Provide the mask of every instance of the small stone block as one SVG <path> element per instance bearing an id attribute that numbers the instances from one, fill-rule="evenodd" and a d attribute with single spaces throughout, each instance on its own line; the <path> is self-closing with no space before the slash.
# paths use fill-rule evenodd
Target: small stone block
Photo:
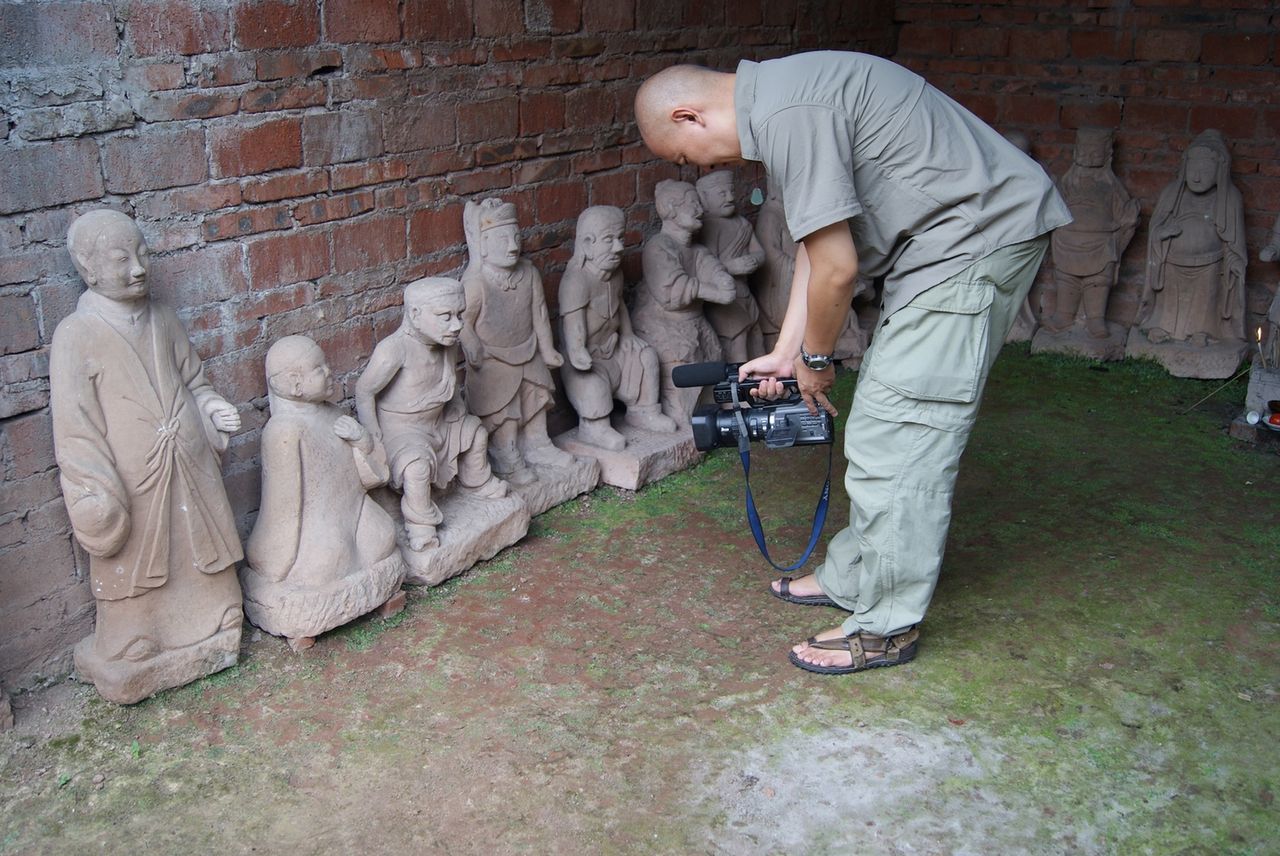
<path id="1" fill-rule="evenodd" d="M 1174 341 L 1158 344 L 1151 343 L 1141 329 L 1135 327 L 1130 330 L 1126 348 L 1126 356 L 1130 358 L 1148 358 L 1157 361 L 1172 375 L 1177 377 L 1219 380 L 1230 378 L 1235 374 L 1250 347 L 1242 341 L 1225 341 L 1203 347 L 1197 347 L 1183 341 Z"/>
<path id="2" fill-rule="evenodd" d="M 1268 402 L 1273 401 L 1280 401 L 1280 368 L 1264 368 L 1260 360 L 1255 357 L 1250 373 L 1245 405 L 1246 410 L 1252 410 L 1257 412 L 1265 419 L 1269 413 Z"/>
<path id="3" fill-rule="evenodd" d="M 409 572 L 404 581 L 409 584 L 433 586 L 466 571 L 479 561 L 491 558 L 502 549 L 519 541 L 527 533 L 531 517 L 528 507 L 519 495 L 514 494 L 499 499 L 485 498 L 454 489 L 437 501 L 445 521 L 438 528 L 439 546 L 415 552 L 407 548 L 401 523 L 400 548 Z M 397 506 L 393 516 L 398 522 L 402 520 Z"/>
<path id="4" fill-rule="evenodd" d="M 287 639 L 288 645 L 295 654 L 314 647 L 316 640 L 314 637 L 292 637 Z"/>
<path id="5" fill-rule="evenodd" d="M 1260 432 L 1258 426 L 1252 425 L 1247 422 L 1244 416 L 1238 416 L 1231 423 L 1229 427 L 1229 435 L 1234 439 L 1246 442 L 1254 443 L 1258 441 Z"/>
<path id="6" fill-rule="evenodd" d="M 384 619 L 388 619 L 400 613 L 405 607 L 407 598 L 405 590 L 401 589 L 394 594 L 374 612 L 378 618 Z"/>
<path id="7" fill-rule="evenodd" d="M 627 446 L 621 450 L 615 451 L 584 443 L 578 439 L 578 429 L 574 429 L 557 436 L 554 441 L 558 447 L 578 457 L 590 457 L 599 462 L 602 483 L 632 491 L 696 464 L 703 455 L 695 449 L 691 432 L 687 427 L 677 432 L 667 433 L 652 432 L 630 426 L 621 420 L 614 419 L 614 428 L 626 438 Z"/>

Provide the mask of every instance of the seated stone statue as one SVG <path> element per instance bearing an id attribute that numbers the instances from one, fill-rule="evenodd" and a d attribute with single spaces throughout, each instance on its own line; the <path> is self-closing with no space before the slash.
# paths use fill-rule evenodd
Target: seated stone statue
<path id="1" fill-rule="evenodd" d="M 716 256 L 735 280 L 735 298 L 727 304 L 710 303 L 706 307 L 706 316 L 720 339 L 725 361 L 742 362 L 765 353 L 758 304 L 748 286 L 747 277 L 757 270 L 765 260 L 765 253 L 749 221 L 736 211 L 732 170 L 716 170 L 698 179 L 696 189 L 704 212 L 698 240 Z"/>
<path id="2" fill-rule="evenodd" d="M 471 255 L 462 280 L 467 295 L 461 343 L 467 364 L 467 403 L 489 432 L 494 472 L 516 484 L 530 483 L 534 477 L 529 465 L 573 466 L 574 458 L 553 445 L 547 433 L 546 416 L 553 403 L 554 384 L 549 369 L 562 366 L 563 358 L 556 350 L 540 274 L 527 259 L 521 257 L 521 242 L 515 206 L 493 198 L 465 205 L 463 226 Z"/>
<path id="3" fill-rule="evenodd" d="M 241 572 L 246 614 L 255 625 L 272 634 L 289 638 L 295 648 L 303 646 L 312 638 L 381 606 L 398 593 L 406 570 L 396 543 L 395 522 L 366 492 L 389 480 L 385 457 L 369 430 L 329 401 L 334 393 L 331 371 L 319 346 L 306 336 L 286 336 L 272 345 L 265 358 L 271 413 L 261 437 L 262 496 L 258 517 L 246 545 L 247 563 Z"/>
<path id="4" fill-rule="evenodd" d="M 54 440 L 63 493 L 74 534 L 90 556 L 90 587 L 97 604 L 96 630 L 75 648 L 76 669 L 109 700 L 129 704 L 234 664 L 238 657 L 242 620 L 241 593 L 234 569 L 243 552 L 220 473 L 220 455 L 240 423 L 238 410 L 210 388 L 195 350 L 172 309 L 150 300 L 148 248 L 139 229 L 128 216 L 113 210 L 93 210 L 75 219 L 66 239 L 74 265 L 88 286 L 75 311 L 58 325 L 52 341 L 50 371 Z"/>
<path id="5" fill-rule="evenodd" d="M 438 545 L 437 528 L 444 518 L 433 497 L 433 491 L 443 490 L 455 481 L 480 496 L 492 498 L 507 496 L 507 485 L 492 473 L 487 455 L 488 437 L 478 418 L 468 412 L 457 382 L 458 344 L 463 325 L 465 299 L 462 285 L 456 279 L 428 278 L 412 282 L 405 288 L 403 321 L 397 330 L 377 344 L 355 387 L 358 417 L 384 445 L 389 465 L 391 486 L 402 493 L 401 505 L 409 550 L 421 551 Z"/>
<path id="6" fill-rule="evenodd" d="M 561 339 L 569 363 L 560 369 L 566 393 L 579 417 L 578 440 L 613 451 L 624 448 L 627 440 L 609 424 L 615 398 L 627 405 L 626 421 L 641 429 L 659 432 L 675 432 L 677 424 L 662 413 L 659 405 L 660 369 L 657 352 L 634 334 L 623 296 L 622 254 L 625 217 L 620 208 L 596 205 L 583 211 L 577 221 L 575 250 L 562 277 L 559 292 Z"/>
<path id="7" fill-rule="evenodd" d="M 1110 334 L 1106 318 L 1108 297 L 1118 278 L 1120 257 L 1134 235 L 1140 208 L 1112 171 L 1112 133 L 1109 129 L 1083 128 L 1078 131 L 1072 164 L 1058 184 L 1075 220 L 1052 231 L 1051 246 L 1056 288 L 1053 311 L 1044 319 L 1044 327 L 1057 334 L 1073 328 L 1077 313 L 1082 309 L 1088 336 L 1105 340 Z"/>
<path id="8" fill-rule="evenodd" d="M 1134 354 L 1136 333 L 1157 349 L 1150 351 L 1177 375 L 1209 378 L 1230 376 L 1247 346 L 1244 336 L 1246 259 L 1242 196 L 1231 182 L 1229 149 L 1220 131 L 1208 130 L 1199 135 L 1186 150 L 1177 178 L 1161 192 L 1153 212 L 1149 236 L 1147 281 L 1138 315 L 1137 329 L 1130 334 L 1129 353 Z M 1205 351 L 1200 366 L 1176 366 L 1167 355 L 1190 349 Z"/>
<path id="9" fill-rule="evenodd" d="M 643 281 L 638 287 L 633 318 L 636 333 L 658 351 L 662 380 L 661 404 L 663 412 L 681 426 L 688 426 L 701 390 L 676 388 L 671 380 L 671 368 L 683 364 L 721 360 L 723 353 L 718 336 L 705 316 L 703 303 L 727 304 L 736 297 L 736 282 L 711 251 L 692 240 L 702 223 L 702 207 L 695 188 L 686 182 L 663 180 L 655 187 L 655 206 L 662 223 L 661 230 L 647 241 L 642 251 Z"/>

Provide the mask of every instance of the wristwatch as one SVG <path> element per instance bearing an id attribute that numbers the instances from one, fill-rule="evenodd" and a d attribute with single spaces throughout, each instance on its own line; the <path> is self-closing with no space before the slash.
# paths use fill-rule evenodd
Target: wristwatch
<path id="1" fill-rule="evenodd" d="M 828 354 L 809 354 L 802 344 L 800 356 L 803 363 L 807 368 L 816 371 L 823 371 L 832 365 L 833 360 L 833 356 Z"/>

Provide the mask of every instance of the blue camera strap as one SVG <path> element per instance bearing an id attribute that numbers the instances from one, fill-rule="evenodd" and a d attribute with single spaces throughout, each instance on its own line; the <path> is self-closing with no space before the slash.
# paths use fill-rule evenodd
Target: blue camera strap
<path id="1" fill-rule="evenodd" d="M 732 391 L 734 410 L 738 425 L 738 450 L 744 473 L 747 518 L 753 535 L 761 554 L 772 567 L 781 572 L 789 572 L 799 569 L 809 560 L 816 546 L 825 522 L 829 503 L 832 461 L 834 443 L 828 444 L 827 473 L 814 514 L 814 519 L 810 538 L 802 556 L 794 563 L 785 567 L 773 561 L 768 551 L 761 521 L 754 500 L 750 484 L 750 441 L 737 394 L 737 385 L 733 384 Z"/>

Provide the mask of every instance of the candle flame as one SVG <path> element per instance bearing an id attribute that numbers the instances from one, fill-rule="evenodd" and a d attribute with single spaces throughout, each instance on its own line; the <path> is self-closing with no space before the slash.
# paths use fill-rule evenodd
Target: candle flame
<path id="1" fill-rule="evenodd" d="M 1257 329 L 1256 336 L 1257 342 L 1260 343 L 1262 338 L 1262 328 L 1260 325 Z"/>

